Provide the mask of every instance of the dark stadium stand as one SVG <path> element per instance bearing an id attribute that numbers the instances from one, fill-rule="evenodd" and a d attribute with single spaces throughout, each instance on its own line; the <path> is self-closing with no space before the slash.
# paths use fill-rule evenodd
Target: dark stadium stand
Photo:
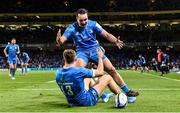
<path id="1" fill-rule="evenodd" d="M 173 61 L 178 62 L 179 55 L 177 54 L 180 50 L 180 7 L 179 0 L 133 0 L 133 3 L 126 0 L 78 0 L 78 2 L 75 0 L 43 0 L 43 4 L 41 0 L 0 0 L 0 48 L 1 52 L 0 56 L 4 57 L 2 52 L 5 46 L 10 40 L 13 37 L 17 39 L 17 42 L 20 46 L 22 50 L 27 50 L 30 54 L 31 58 L 30 67 L 56 67 L 63 63 L 57 60 L 60 54 L 64 48 L 72 48 L 72 41 L 67 42 L 67 44 L 60 47 L 56 44 L 55 40 L 57 31 L 61 28 L 63 32 L 67 26 L 75 20 L 74 12 L 81 7 L 87 8 L 89 12 L 89 19 L 95 20 L 103 26 L 103 28 L 116 36 L 121 36 L 121 40 L 125 41 L 125 47 L 121 51 L 114 49 L 114 45 L 110 43 L 105 39 L 99 36 L 97 38 L 101 45 L 105 48 L 110 59 L 116 67 L 126 67 L 129 59 L 137 59 L 132 56 L 138 56 L 140 53 L 144 55 L 145 52 L 151 50 L 150 54 L 146 55 L 146 57 L 149 61 L 153 58 L 152 54 L 156 54 L 156 49 L 160 47 L 165 49 L 170 48 L 171 50 L 170 55 Z M 44 65 L 44 60 L 49 63 Z M 54 65 L 51 63 L 57 61 Z M 38 55 L 37 51 L 41 51 Z M 130 55 L 128 51 L 132 51 Z M 0 60 L 2 63 L 5 60 Z M 62 59 L 62 56 L 59 57 Z"/>
<path id="2" fill-rule="evenodd" d="M 0 5 L 1 9 L 0 11 L 1 13 L 22 12 L 75 12 L 78 8 L 83 7 L 87 8 L 88 10 L 92 12 L 96 12 L 115 11 L 143 11 L 162 10 L 176 10 L 180 9 L 180 7 L 179 0 L 133 0 L 133 2 L 130 2 L 126 0 L 102 0 L 104 1 L 98 0 L 78 0 L 78 2 L 75 0 L 50 0 L 52 1 L 47 0 L 43 0 L 43 4 L 41 0 L 1 0 L 1 4 Z"/>

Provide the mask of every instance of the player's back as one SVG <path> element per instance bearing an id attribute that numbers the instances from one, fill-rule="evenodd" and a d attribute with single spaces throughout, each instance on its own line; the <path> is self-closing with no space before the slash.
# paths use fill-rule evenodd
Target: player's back
<path id="1" fill-rule="evenodd" d="M 159 52 L 157 56 L 157 60 L 159 64 L 162 62 L 163 53 L 161 52 Z"/>
<path id="2" fill-rule="evenodd" d="M 164 53 L 163 55 L 162 62 L 163 64 L 167 64 L 168 62 L 168 58 L 167 54 Z"/>
<path id="3" fill-rule="evenodd" d="M 83 76 L 84 76 L 81 69 L 83 68 L 72 67 L 68 67 L 70 68 L 61 68 L 57 70 L 56 77 L 56 81 L 59 86 L 61 90 L 64 94 L 66 97 L 68 101 L 68 103 L 77 104 L 79 99 L 86 91 L 84 87 L 84 80 Z"/>
<path id="4" fill-rule="evenodd" d="M 143 65 L 144 63 L 145 65 L 146 61 L 145 58 L 142 56 L 141 60 Z"/>
<path id="5" fill-rule="evenodd" d="M 20 58 L 24 61 L 28 59 L 29 57 L 27 53 L 25 52 L 23 52 L 21 57 Z"/>

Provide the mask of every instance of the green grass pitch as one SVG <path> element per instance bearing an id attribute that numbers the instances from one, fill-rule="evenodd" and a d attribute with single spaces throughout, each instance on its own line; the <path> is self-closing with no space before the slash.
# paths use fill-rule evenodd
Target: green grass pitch
<path id="1" fill-rule="evenodd" d="M 180 74 L 172 73 L 166 75 L 161 77 L 159 73 L 152 72 L 148 73 L 140 73 L 139 71 L 119 70 L 118 72 L 122 75 L 124 79 L 130 88 L 139 91 L 140 95 L 137 97 L 137 101 L 135 103 L 131 103 L 124 109 L 118 109 L 114 107 L 114 96 L 106 103 L 102 103 L 100 99 L 96 106 L 88 107 L 68 107 L 66 100 L 63 95 L 60 91 L 54 80 L 55 78 L 55 71 L 30 71 L 28 76 L 20 76 L 20 72 L 17 72 L 16 80 L 12 80 L 8 75 L 8 71 L 0 72 L 0 112 L 180 112 Z M 108 88 L 105 92 L 109 92 Z"/>

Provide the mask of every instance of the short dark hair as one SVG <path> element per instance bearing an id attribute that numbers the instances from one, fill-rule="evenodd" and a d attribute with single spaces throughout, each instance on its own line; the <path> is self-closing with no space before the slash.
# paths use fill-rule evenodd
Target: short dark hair
<path id="1" fill-rule="evenodd" d="M 12 38 L 11 40 L 16 40 L 16 38 Z"/>
<path id="2" fill-rule="evenodd" d="M 63 56 L 64 60 L 69 64 L 74 62 L 74 61 L 76 54 L 74 50 L 70 49 L 66 49 L 65 51 L 64 49 Z"/>
<path id="3" fill-rule="evenodd" d="M 84 14 L 88 13 L 88 9 L 87 11 L 85 8 L 81 8 L 76 11 L 76 16 L 78 16 L 78 14 Z"/>

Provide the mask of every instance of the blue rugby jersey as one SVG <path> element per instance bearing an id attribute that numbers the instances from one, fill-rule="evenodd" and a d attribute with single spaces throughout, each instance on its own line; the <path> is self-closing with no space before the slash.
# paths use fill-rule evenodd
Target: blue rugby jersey
<path id="1" fill-rule="evenodd" d="M 72 38 L 74 42 L 74 46 L 75 45 L 77 50 L 85 50 L 93 48 L 99 47 L 99 44 L 97 40 L 96 39 L 96 34 L 99 34 L 104 30 L 96 21 L 88 20 L 87 25 L 84 27 L 79 27 L 77 22 L 75 22 L 68 26 L 65 31 L 63 35 L 67 38 L 67 40 L 71 39 Z"/>
<path id="2" fill-rule="evenodd" d="M 80 67 L 70 67 L 66 68 L 59 68 L 56 73 L 56 81 L 62 92 L 63 92 L 67 99 L 69 103 L 73 103 L 74 101 L 81 100 L 83 97 L 85 93 L 86 92 L 87 92 L 84 85 L 84 78 L 92 78 L 94 75 L 93 70 L 88 69 Z"/>
<path id="3" fill-rule="evenodd" d="M 16 44 L 8 44 L 6 47 L 6 48 L 8 52 L 8 58 L 11 59 L 15 59 L 16 57 L 16 55 L 19 50 L 19 46 Z"/>

